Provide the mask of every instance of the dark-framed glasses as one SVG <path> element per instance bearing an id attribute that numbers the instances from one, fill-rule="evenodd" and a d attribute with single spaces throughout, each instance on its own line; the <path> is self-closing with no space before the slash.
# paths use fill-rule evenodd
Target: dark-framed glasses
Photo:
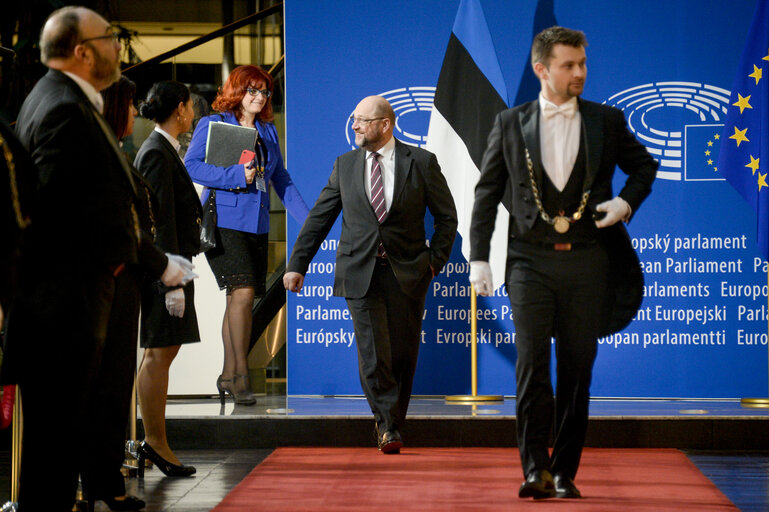
<path id="1" fill-rule="evenodd" d="M 262 89 L 262 90 L 256 88 L 252 88 L 250 87 L 245 90 L 252 96 L 257 96 L 257 94 L 260 94 L 266 98 L 270 98 L 272 94 L 270 90 L 266 89 Z"/>
<path id="2" fill-rule="evenodd" d="M 352 124 L 355 124 L 356 122 L 360 125 L 367 125 L 373 121 L 385 119 L 384 117 L 370 118 L 366 119 L 368 118 L 355 117 L 353 114 L 349 119 Z"/>
<path id="3" fill-rule="evenodd" d="M 112 32 L 112 33 L 99 36 L 82 39 L 79 44 L 82 44 L 91 41 L 96 40 L 107 39 L 111 39 L 113 43 L 114 42 L 118 42 L 119 38 L 117 32 Z"/>

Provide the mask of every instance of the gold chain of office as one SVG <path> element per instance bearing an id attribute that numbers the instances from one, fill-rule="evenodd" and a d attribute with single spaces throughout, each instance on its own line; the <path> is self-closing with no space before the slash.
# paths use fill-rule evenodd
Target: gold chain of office
<path id="1" fill-rule="evenodd" d="M 14 162 L 13 155 L 5 139 L 0 134 L 0 146 L 2 146 L 5 159 L 8 167 L 11 201 L 17 224 L 20 229 L 25 229 L 31 222 L 29 218 L 25 218 L 21 210 Z"/>
<path id="2" fill-rule="evenodd" d="M 587 204 L 590 193 L 590 189 L 584 192 L 579 206 L 576 212 L 570 217 L 565 216 L 565 213 L 562 209 L 557 216 L 551 217 L 545 210 L 540 199 L 539 190 L 534 177 L 533 167 L 533 163 L 529 153 L 528 148 L 525 148 L 526 157 L 530 180 L 535 202 L 542 220 L 552 226 L 556 232 L 563 234 L 569 230 L 571 224 L 581 219 Z"/>

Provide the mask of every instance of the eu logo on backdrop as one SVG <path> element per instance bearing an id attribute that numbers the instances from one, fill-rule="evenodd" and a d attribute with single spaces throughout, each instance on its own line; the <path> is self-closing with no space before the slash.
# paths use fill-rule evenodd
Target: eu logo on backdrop
<path id="1" fill-rule="evenodd" d="M 684 181 L 723 181 L 723 177 L 718 172 L 718 159 L 721 143 L 721 135 L 724 124 L 707 124 L 703 125 L 685 125 L 684 139 L 685 153 Z"/>
<path id="2" fill-rule="evenodd" d="M 396 117 L 394 135 L 402 142 L 420 147 L 424 147 L 426 143 L 430 115 L 432 111 L 436 87 L 420 86 L 414 86 L 396 89 L 378 94 L 386 99 L 392 106 Z M 354 142 L 354 133 L 351 128 L 352 124 L 348 118 L 345 128 L 347 142 L 353 150 L 357 148 Z"/>
<path id="3" fill-rule="evenodd" d="M 691 82 L 676 81 L 651 83 L 630 88 L 613 95 L 604 102 L 623 110 L 630 129 L 645 146 L 651 155 L 660 163 L 657 178 L 678 181 L 723 181 L 717 170 L 718 152 L 721 143 L 719 134 L 722 129 L 729 103 L 729 91 L 715 86 Z"/>

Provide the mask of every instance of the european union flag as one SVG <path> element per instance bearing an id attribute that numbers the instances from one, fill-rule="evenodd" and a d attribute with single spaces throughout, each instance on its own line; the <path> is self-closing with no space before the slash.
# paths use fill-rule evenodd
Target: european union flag
<path id="1" fill-rule="evenodd" d="M 759 249 L 765 258 L 769 258 L 769 146 L 769 0 L 759 0 L 738 69 L 737 75 L 733 83 L 729 109 L 722 138 L 722 144 L 718 161 L 719 170 L 756 212 L 757 237 Z"/>

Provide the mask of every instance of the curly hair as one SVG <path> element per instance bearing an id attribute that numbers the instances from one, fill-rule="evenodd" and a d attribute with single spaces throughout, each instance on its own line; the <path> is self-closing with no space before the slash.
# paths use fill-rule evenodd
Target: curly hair
<path id="1" fill-rule="evenodd" d="M 216 98 L 212 104 L 212 108 L 220 112 L 230 111 L 234 113 L 239 120 L 242 116 L 242 101 L 247 93 L 247 88 L 255 86 L 258 82 L 263 81 L 269 91 L 273 93 L 273 80 L 269 73 L 257 66 L 245 65 L 236 68 L 230 73 L 225 83 L 219 90 Z M 257 117 L 260 121 L 269 122 L 273 121 L 274 117 L 272 103 L 272 98 L 268 98 Z"/>

